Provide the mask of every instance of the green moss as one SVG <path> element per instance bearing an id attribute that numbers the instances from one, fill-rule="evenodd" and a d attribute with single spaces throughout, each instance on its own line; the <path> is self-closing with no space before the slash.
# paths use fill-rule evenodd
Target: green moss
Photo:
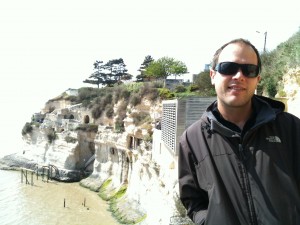
<path id="1" fill-rule="evenodd" d="M 126 197 L 121 197 L 119 198 L 111 201 L 110 204 L 110 208 L 109 208 L 113 215 L 118 221 L 119 223 L 124 224 L 135 224 L 139 223 L 144 220 L 147 216 L 148 215 L 144 213 L 140 211 L 139 211 L 134 202 L 129 201 Z"/>
<path id="2" fill-rule="evenodd" d="M 109 209 L 114 217 L 122 224 L 136 224 L 142 221 L 146 218 L 146 214 L 139 211 L 136 203 L 126 198 L 126 193 L 128 185 L 127 184 L 123 184 L 122 186 L 118 188 L 114 188 L 112 184 L 112 180 L 111 179 L 107 179 L 102 185 L 100 188 L 99 192 L 99 196 L 104 200 L 109 201 Z"/>
<path id="3" fill-rule="evenodd" d="M 104 181 L 99 190 L 99 194 L 98 194 L 103 200 L 107 201 L 111 199 L 114 195 L 115 193 L 115 189 L 111 188 L 112 178 L 111 180 L 110 178 L 105 181 Z"/>

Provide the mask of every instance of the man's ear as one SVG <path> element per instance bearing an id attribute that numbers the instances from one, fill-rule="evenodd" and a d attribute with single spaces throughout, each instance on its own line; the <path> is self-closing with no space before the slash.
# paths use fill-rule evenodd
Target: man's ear
<path id="1" fill-rule="evenodd" d="M 215 71 L 211 69 L 210 68 L 210 72 L 211 84 L 214 85 L 215 84 L 214 80 L 216 73 L 216 71 Z"/>
<path id="2" fill-rule="evenodd" d="M 260 82 L 261 78 L 261 76 L 259 74 L 257 78 L 259 79 L 256 81 Z"/>

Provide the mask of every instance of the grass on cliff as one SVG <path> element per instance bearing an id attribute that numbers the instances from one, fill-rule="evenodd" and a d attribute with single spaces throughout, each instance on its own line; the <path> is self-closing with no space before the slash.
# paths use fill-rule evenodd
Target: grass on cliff
<path id="1" fill-rule="evenodd" d="M 113 186 L 112 179 L 107 179 L 101 186 L 98 195 L 104 200 L 109 202 L 109 209 L 114 217 L 118 220 L 119 223 L 124 224 L 136 224 L 140 222 L 146 218 L 146 214 L 142 212 L 138 209 L 139 207 L 137 203 L 131 200 L 128 200 L 125 195 L 127 190 L 127 184 L 124 184 L 117 188 Z"/>

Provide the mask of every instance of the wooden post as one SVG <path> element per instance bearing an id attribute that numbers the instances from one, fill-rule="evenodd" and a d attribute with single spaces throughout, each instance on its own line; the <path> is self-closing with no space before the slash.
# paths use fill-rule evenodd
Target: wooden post
<path id="1" fill-rule="evenodd" d="M 50 176 L 50 180 L 52 180 L 52 168 L 49 164 Z"/>
<path id="2" fill-rule="evenodd" d="M 33 172 L 31 172 L 31 184 L 33 187 Z"/>
<path id="3" fill-rule="evenodd" d="M 49 180 L 50 170 L 49 172 L 50 169 L 48 165 L 47 178 L 47 184 Z"/>
<path id="4" fill-rule="evenodd" d="M 26 181 L 26 185 L 29 183 L 27 179 L 27 170 L 25 170 L 25 175 L 26 173 L 25 177 Z"/>
<path id="5" fill-rule="evenodd" d="M 36 171 L 36 177 L 38 181 L 38 166 L 37 164 Z"/>

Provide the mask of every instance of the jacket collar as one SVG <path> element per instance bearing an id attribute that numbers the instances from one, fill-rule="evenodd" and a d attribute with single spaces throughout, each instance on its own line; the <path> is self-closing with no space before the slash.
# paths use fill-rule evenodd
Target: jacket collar
<path id="1" fill-rule="evenodd" d="M 270 121 L 275 119 L 277 114 L 283 112 L 285 107 L 283 103 L 266 97 L 254 95 L 252 99 L 253 106 L 256 112 L 256 117 L 255 122 L 251 128 L 249 129 L 253 129 L 253 128 Z M 207 117 L 210 123 L 210 129 L 213 133 L 214 131 L 222 133 L 224 136 L 231 137 L 240 137 L 240 133 L 236 131 L 234 131 L 225 126 L 219 121 L 217 119 L 212 112 L 217 105 L 217 101 L 215 101 L 209 106 L 204 114 L 205 117 Z"/>

